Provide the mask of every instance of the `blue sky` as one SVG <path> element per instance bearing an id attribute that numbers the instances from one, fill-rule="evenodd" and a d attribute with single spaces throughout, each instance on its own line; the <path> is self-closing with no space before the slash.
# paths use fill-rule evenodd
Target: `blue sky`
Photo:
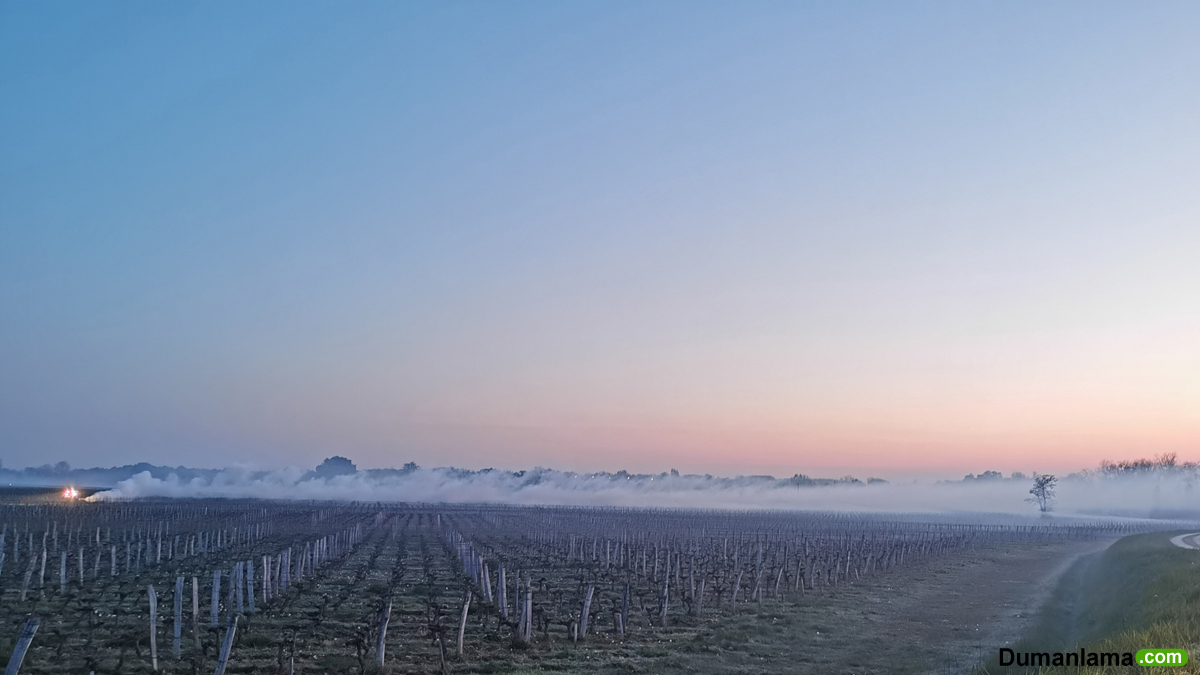
<path id="1" fill-rule="evenodd" d="M 1200 6 L 1181 3 L 4 3 L 0 13 L 0 455 L 9 467 L 64 459 L 83 466 L 147 460 L 198 465 L 311 463 L 337 451 L 371 467 L 403 463 L 723 472 L 904 473 L 1077 468 L 1105 458 L 1194 449 L 1200 439 L 1200 285 L 1200 204 Z"/>

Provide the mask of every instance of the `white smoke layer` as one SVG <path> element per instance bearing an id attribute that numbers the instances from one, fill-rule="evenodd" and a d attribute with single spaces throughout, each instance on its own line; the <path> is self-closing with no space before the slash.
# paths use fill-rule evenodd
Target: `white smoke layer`
<path id="1" fill-rule="evenodd" d="M 732 509 L 762 509 L 924 513 L 971 512 L 1033 515 L 1038 507 L 1028 502 L 1031 480 L 809 485 L 761 477 L 715 478 L 708 476 L 625 476 L 617 474 L 583 475 L 541 469 L 529 472 L 469 471 L 454 469 L 420 469 L 402 472 L 362 472 L 321 478 L 301 469 L 290 468 L 266 472 L 226 469 L 208 478 L 181 480 L 173 474 L 161 480 L 144 471 L 91 498 L 98 500 L 149 498 L 241 498 L 375 502 L 460 503 Z M 1149 516 L 1197 513 L 1200 509 L 1200 494 L 1187 474 L 1115 478 L 1095 477 L 1065 479 L 1058 486 L 1053 510 L 1059 514 Z"/>

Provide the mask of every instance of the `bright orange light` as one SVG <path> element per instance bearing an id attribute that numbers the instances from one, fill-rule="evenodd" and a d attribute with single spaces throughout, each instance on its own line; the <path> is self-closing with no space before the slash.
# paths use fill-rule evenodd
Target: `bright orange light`
<path id="1" fill-rule="evenodd" d="M 65 489 L 63 494 L 64 498 L 69 499 L 74 499 L 78 496 L 78 492 L 74 487 L 70 487 Z"/>

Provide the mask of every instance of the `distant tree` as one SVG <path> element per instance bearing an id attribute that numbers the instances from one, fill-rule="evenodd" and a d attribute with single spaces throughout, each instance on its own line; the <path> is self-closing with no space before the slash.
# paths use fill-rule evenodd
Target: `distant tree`
<path id="1" fill-rule="evenodd" d="M 1011 479 L 1016 480 L 1023 480 L 1027 477 L 1021 472 L 1013 472 L 1011 475 Z"/>
<path id="2" fill-rule="evenodd" d="M 54 465 L 54 473 L 61 475 L 65 475 L 70 472 L 70 466 L 68 462 L 64 461 L 60 461 Z"/>
<path id="3" fill-rule="evenodd" d="M 868 484 L 885 484 L 890 482 L 884 479 L 872 477 L 869 477 L 867 481 Z"/>
<path id="4" fill-rule="evenodd" d="M 677 469 L 672 468 L 670 471 L 670 475 L 674 477 L 678 477 L 680 475 Z"/>
<path id="5" fill-rule="evenodd" d="M 785 485 L 793 485 L 797 487 L 806 486 L 810 486 L 814 484 L 813 479 L 803 474 L 798 473 L 789 479 L 786 479 L 782 481 Z"/>
<path id="6" fill-rule="evenodd" d="M 1193 462 L 1179 462 L 1175 453 L 1157 454 L 1154 459 L 1127 460 L 1116 462 L 1102 461 L 1098 471 L 1100 475 L 1108 477 L 1116 477 L 1132 475 L 1158 473 L 1164 474 L 1195 473 L 1200 472 L 1200 464 Z"/>
<path id="7" fill-rule="evenodd" d="M 334 456 L 324 460 L 314 471 L 317 476 L 323 478 L 328 478 L 340 475 L 345 475 L 357 473 L 357 467 L 350 459 L 340 456 Z"/>
<path id="8" fill-rule="evenodd" d="M 420 467 L 414 462 L 410 461 L 403 465 L 403 470 L 407 472 L 413 472 L 419 470 Z"/>
<path id="9" fill-rule="evenodd" d="M 1052 475 L 1042 475 L 1034 474 L 1034 482 L 1032 487 L 1029 492 L 1032 496 L 1025 501 L 1037 504 L 1041 512 L 1045 513 L 1052 509 L 1052 503 L 1055 497 L 1054 492 L 1057 481 L 1056 477 Z"/>

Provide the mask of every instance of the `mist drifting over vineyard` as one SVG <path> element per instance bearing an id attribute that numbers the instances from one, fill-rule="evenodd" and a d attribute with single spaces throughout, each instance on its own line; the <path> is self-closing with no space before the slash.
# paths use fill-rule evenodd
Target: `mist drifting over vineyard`
<path id="1" fill-rule="evenodd" d="M 602 473 L 584 474 L 540 468 L 528 471 L 472 470 L 410 467 L 399 470 L 355 470 L 352 466 L 328 468 L 328 463 L 314 471 L 292 467 L 264 472 L 228 468 L 182 479 L 177 472 L 157 477 L 149 471 L 140 472 L 93 496 L 98 500 L 149 498 L 242 498 L 307 500 L 686 508 L 773 509 L 885 512 L 974 512 L 1032 514 L 1037 509 L 1027 501 L 1031 480 L 1024 476 L 1004 477 L 992 473 L 959 481 L 863 482 L 853 478 L 816 479 L 801 475 L 781 479 L 768 476 L 719 477 L 708 475 Z M 1055 513 L 1085 515 L 1100 514 L 1138 516 L 1177 515 L 1196 510 L 1196 476 L 1189 466 L 1178 470 L 1113 473 L 1085 472 L 1065 477 L 1058 485 L 1054 507 Z"/>

